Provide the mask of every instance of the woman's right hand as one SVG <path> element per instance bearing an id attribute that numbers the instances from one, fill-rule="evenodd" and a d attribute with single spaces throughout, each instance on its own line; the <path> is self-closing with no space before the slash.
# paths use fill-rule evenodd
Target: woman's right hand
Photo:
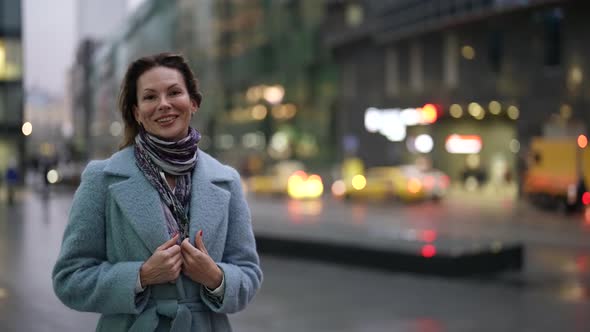
<path id="1" fill-rule="evenodd" d="M 180 246 L 176 244 L 179 236 L 177 233 L 175 236 L 157 248 L 151 257 L 141 266 L 140 273 L 140 281 L 143 288 L 150 285 L 171 282 L 177 279 L 181 271 L 182 263 L 182 258 Z"/>

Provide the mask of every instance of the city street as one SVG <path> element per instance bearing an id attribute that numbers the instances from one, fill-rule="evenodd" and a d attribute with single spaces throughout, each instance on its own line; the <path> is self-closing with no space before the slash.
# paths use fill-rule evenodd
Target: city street
<path id="1" fill-rule="evenodd" d="M 492 208 L 493 202 L 472 205 L 459 211 L 453 205 L 461 202 L 452 197 L 438 204 L 399 206 L 352 204 L 323 200 L 320 211 L 307 205 L 313 202 L 287 202 L 280 199 L 250 199 L 256 232 L 276 233 L 281 228 L 287 229 L 290 236 L 326 237 L 326 232 L 342 226 L 342 232 L 326 238 L 342 239 L 356 230 L 358 238 L 396 236 L 394 230 L 405 229 L 407 238 L 410 228 L 434 227 L 442 233 L 473 236 L 493 235 L 507 240 L 522 239 L 527 242 L 525 266 L 523 272 L 507 272 L 493 277 L 461 278 L 444 278 L 393 272 L 261 255 L 265 277 L 263 287 L 254 302 L 243 312 L 231 316 L 236 331 L 548 331 L 587 331 L 590 327 L 588 315 L 590 288 L 590 248 L 582 242 L 588 235 L 582 216 L 563 216 L 556 213 L 542 212 L 520 205 L 505 209 Z M 0 219 L 0 330 L 7 331 L 88 331 L 94 329 L 97 314 L 75 312 L 63 306 L 54 295 L 51 286 L 50 271 L 57 255 L 71 200 L 71 191 L 53 191 L 47 201 L 34 191 L 21 191 L 17 205 L 9 207 L 2 201 Z"/>

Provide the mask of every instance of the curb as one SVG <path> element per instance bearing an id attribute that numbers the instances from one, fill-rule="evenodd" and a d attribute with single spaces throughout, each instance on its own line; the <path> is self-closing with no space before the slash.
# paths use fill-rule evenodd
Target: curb
<path id="1" fill-rule="evenodd" d="M 420 274 L 453 277 L 479 276 L 498 273 L 509 270 L 521 270 L 524 262 L 524 248 L 521 244 L 508 245 L 497 251 L 483 250 L 455 255 L 439 253 L 429 258 L 424 257 L 418 252 L 411 252 L 407 250 L 398 249 L 385 250 L 358 246 L 308 240 L 284 238 L 269 235 L 257 234 L 255 237 L 259 253 L 284 257 L 305 259 L 315 261 L 326 262 L 398 272 L 407 272 Z"/>

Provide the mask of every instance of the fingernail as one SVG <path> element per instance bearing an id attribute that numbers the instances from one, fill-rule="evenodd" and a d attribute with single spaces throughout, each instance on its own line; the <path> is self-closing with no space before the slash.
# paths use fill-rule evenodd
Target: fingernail
<path id="1" fill-rule="evenodd" d="M 199 236 L 202 236 L 203 232 L 201 229 L 199 232 Z"/>

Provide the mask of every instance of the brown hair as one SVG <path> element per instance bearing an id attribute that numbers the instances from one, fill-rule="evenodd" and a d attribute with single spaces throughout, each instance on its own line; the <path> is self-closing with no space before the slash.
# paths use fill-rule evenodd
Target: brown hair
<path id="1" fill-rule="evenodd" d="M 199 91 L 198 82 L 184 57 L 180 54 L 162 53 L 153 55 L 139 58 L 130 64 L 123 80 L 119 97 L 119 107 L 124 123 L 124 137 L 119 149 L 122 149 L 133 144 L 135 137 L 139 131 L 139 125 L 136 121 L 133 110 L 137 103 L 137 83 L 140 76 L 147 71 L 155 67 L 165 67 L 178 70 L 182 74 L 190 98 L 200 107 L 202 96 Z"/>

